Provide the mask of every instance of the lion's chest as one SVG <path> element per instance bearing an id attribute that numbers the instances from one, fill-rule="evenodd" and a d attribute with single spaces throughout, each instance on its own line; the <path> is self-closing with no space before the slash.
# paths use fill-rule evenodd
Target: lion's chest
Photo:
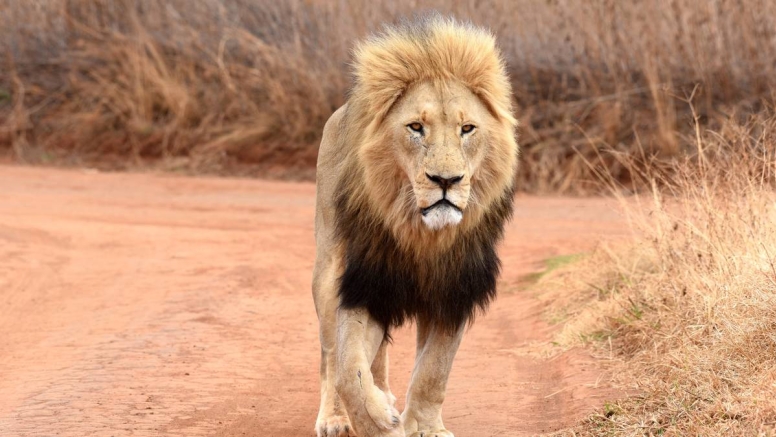
<path id="1" fill-rule="evenodd" d="M 348 308 L 366 308 L 374 318 L 388 329 L 402 324 L 406 319 L 418 317 L 453 331 L 472 318 L 478 309 L 484 309 L 495 295 L 499 261 L 492 241 L 462 240 L 446 253 L 434 260 L 419 263 L 412 256 L 401 251 L 395 241 L 387 234 L 369 243 L 358 239 L 346 243 L 344 273 L 340 279 L 339 294 L 342 306 Z"/>

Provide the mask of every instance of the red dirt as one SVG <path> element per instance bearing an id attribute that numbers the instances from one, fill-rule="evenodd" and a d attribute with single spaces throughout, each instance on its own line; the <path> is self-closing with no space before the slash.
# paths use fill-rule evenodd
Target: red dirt
<path id="1" fill-rule="evenodd" d="M 0 436 L 162 435 L 171 436 L 312 436 L 318 403 L 319 340 L 310 284 L 314 253 L 313 227 L 314 191 L 313 184 L 94 172 L 0 166 L 0 409 Z M 499 297 L 487 315 L 480 317 L 466 336 L 451 376 L 444 414 L 446 425 L 459 436 L 518 436 L 555 431 L 573 424 L 613 393 L 597 386 L 602 372 L 593 359 L 576 349 L 549 359 L 538 357 L 533 346 L 547 343 L 553 330 L 542 320 L 540 303 L 517 285 L 520 276 L 538 269 L 546 257 L 589 250 L 601 239 L 624 233 L 622 221 L 607 200 L 517 197 L 516 213 L 501 249 L 504 270 Z M 410 326 L 397 333 L 391 352 L 393 392 L 403 394 L 411 369 L 414 334 Z"/>

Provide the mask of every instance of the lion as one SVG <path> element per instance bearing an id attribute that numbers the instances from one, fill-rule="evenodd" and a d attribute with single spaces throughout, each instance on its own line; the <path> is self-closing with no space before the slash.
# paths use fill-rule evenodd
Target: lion
<path id="1" fill-rule="evenodd" d="M 441 411 L 451 366 L 466 326 L 494 299 L 501 265 L 494 246 L 502 238 L 505 222 L 511 217 L 518 153 L 510 85 L 503 60 L 491 32 L 436 15 L 385 27 L 384 31 L 358 44 L 354 52 L 354 82 L 347 102 L 332 115 L 325 126 L 318 157 L 315 235 L 317 248 L 313 279 L 313 294 L 319 322 L 321 349 L 321 403 L 315 427 L 318 436 L 405 437 L 453 437 L 443 424 Z M 417 353 L 403 413 L 398 413 L 388 382 L 388 350 L 391 329 L 413 320 L 417 327 Z"/>

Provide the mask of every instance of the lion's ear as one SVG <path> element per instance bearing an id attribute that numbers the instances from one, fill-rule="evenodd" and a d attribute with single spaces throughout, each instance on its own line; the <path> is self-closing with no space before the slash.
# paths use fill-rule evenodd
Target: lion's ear
<path id="1" fill-rule="evenodd" d="M 383 35 L 378 38 L 372 38 L 358 45 L 355 51 L 354 73 L 358 97 L 364 100 L 370 114 L 374 117 L 373 122 L 381 122 L 411 84 L 424 76 L 424 66 L 418 64 L 418 53 L 421 49 L 416 42 L 396 35 L 392 38 L 387 35 Z M 388 35 L 394 32 L 388 30 Z"/>
<path id="2" fill-rule="evenodd" d="M 491 114 L 498 120 L 512 126 L 516 126 L 519 124 L 513 115 L 511 101 L 503 98 L 499 99 L 486 89 L 473 89 L 472 91 L 483 103 Z"/>
<path id="3" fill-rule="evenodd" d="M 485 105 L 491 114 L 498 120 L 516 126 L 516 121 L 512 113 L 511 88 L 505 62 L 496 44 L 495 36 L 487 30 L 468 24 L 462 24 L 452 19 L 448 20 L 437 18 L 428 23 L 426 48 L 431 69 L 430 76 L 446 80 L 452 78 L 459 80 L 471 90 Z"/>
<path id="4" fill-rule="evenodd" d="M 406 89 L 405 87 L 404 89 L 398 90 L 386 99 L 378 102 L 374 102 L 374 105 L 370 108 L 373 115 L 372 122 L 372 127 L 375 128 L 382 123 L 390 111 L 401 97 Z"/>

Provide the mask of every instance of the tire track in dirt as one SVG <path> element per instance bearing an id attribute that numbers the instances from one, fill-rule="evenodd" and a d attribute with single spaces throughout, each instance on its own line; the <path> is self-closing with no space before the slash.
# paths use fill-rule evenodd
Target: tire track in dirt
<path id="1" fill-rule="evenodd" d="M 313 184 L 94 172 L 0 166 L 0 333 L 0 435 L 29 436 L 167 435 L 172 436 L 310 436 L 317 411 L 319 357 L 317 327 L 310 289 L 313 249 L 314 188 Z M 583 352 L 574 350 L 549 359 L 534 356 L 531 346 L 547 341 L 553 329 L 542 322 L 540 303 L 515 285 L 519 276 L 536 270 L 547 256 L 588 251 L 602 238 L 615 238 L 625 232 L 623 223 L 606 200 L 518 197 L 516 214 L 501 248 L 504 271 L 498 300 L 467 334 L 453 369 L 444 414 L 447 426 L 460 436 L 517 436 L 549 432 L 568 427 L 612 393 L 595 387 L 601 373 L 594 361 Z M 412 366 L 414 334 L 410 326 L 399 331 L 391 351 L 393 391 L 403 394 Z"/>

